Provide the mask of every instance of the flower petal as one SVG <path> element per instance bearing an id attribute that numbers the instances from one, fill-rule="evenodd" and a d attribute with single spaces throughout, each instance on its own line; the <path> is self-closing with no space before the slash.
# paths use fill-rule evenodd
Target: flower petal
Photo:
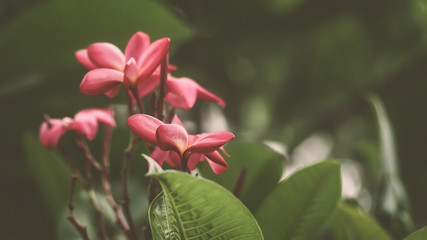
<path id="1" fill-rule="evenodd" d="M 218 104 L 219 105 L 224 108 L 226 105 L 225 101 L 207 90 L 196 83 L 197 85 L 197 98 L 203 100 L 213 102 L 217 102 Z"/>
<path id="2" fill-rule="evenodd" d="M 83 66 L 89 70 L 93 69 L 97 67 L 91 60 L 88 55 L 87 49 L 82 49 L 75 52 L 75 56 L 79 63 L 83 65 Z"/>
<path id="3" fill-rule="evenodd" d="M 91 109 L 86 109 L 79 112 L 75 115 L 74 120 L 77 121 L 92 121 L 92 119 L 96 120 L 97 122 L 101 122 L 107 125 L 114 127 L 116 126 L 116 123 L 114 119 L 114 114 L 112 109 L 111 108 L 103 109 L 99 109 L 93 108 Z"/>
<path id="4" fill-rule="evenodd" d="M 170 44 L 170 39 L 166 38 L 162 38 L 152 43 L 143 53 L 138 63 L 139 73 L 139 79 L 144 79 L 149 77 L 160 64 L 161 62 L 165 57 L 169 50 Z"/>
<path id="5" fill-rule="evenodd" d="M 130 58 L 134 58 L 138 63 L 139 61 L 141 56 L 145 49 L 149 47 L 150 45 L 150 39 L 148 35 L 142 32 L 136 32 L 131 38 L 128 43 L 126 47 L 125 54 L 125 58 L 127 62 Z"/>
<path id="6" fill-rule="evenodd" d="M 192 152 L 203 153 L 209 153 L 213 152 L 219 148 L 224 144 L 231 140 L 235 137 L 232 133 L 225 131 L 219 131 L 217 132 L 207 133 L 195 135 L 191 140 L 191 145 L 188 149 L 188 151 Z"/>
<path id="7" fill-rule="evenodd" d="M 123 81 L 123 73 L 113 69 L 101 68 L 97 68 L 99 69 L 94 69 L 88 72 L 84 77 L 80 85 L 80 91 L 85 94 L 90 95 L 96 95 L 108 92 L 110 92 L 120 86 Z"/>
<path id="8" fill-rule="evenodd" d="M 95 118 L 90 118 L 84 121 L 75 121 L 77 120 L 72 121 L 69 125 L 69 128 L 81 134 L 84 134 L 89 140 L 93 140 L 96 135 L 98 128 L 98 123 Z"/>
<path id="9" fill-rule="evenodd" d="M 109 43 L 93 43 L 88 48 L 88 55 L 94 64 L 101 68 L 109 68 L 118 70 L 123 72 L 125 65 L 125 57 L 121 50 L 113 44 Z"/>
<path id="10" fill-rule="evenodd" d="M 191 109 L 194 105 L 196 101 L 197 97 L 197 84 L 193 80 L 186 78 L 181 78 L 177 79 L 171 78 L 167 80 L 167 93 L 166 100 L 168 104 L 174 107 L 179 108 L 186 110 Z"/>
<path id="11" fill-rule="evenodd" d="M 179 116 L 175 115 L 172 120 L 172 121 L 173 124 L 177 124 L 183 127 L 183 125 L 181 121 L 178 117 Z"/>
<path id="12" fill-rule="evenodd" d="M 164 124 L 164 123 L 159 120 L 158 119 L 148 115 L 144 114 L 136 114 L 128 118 L 128 124 L 131 130 L 136 134 L 142 139 L 147 142 L 154 145 L 157 145 L 157 141 L 156 132 L 157 128 Z"/>
<path id="13" fill-rule="evenodd" d="M 138 74 L 138 70 L 135 59 L 134 58 L 130 58 L 128 62 L 126 64 L 124 72 L 124 85 L 128 88 L 133 87 L 136 85 Z"/>
<path id="14" fill-rule="evenodd" d="M 216 151 L 204 155 L 207 157 L 207 160 L 211 168 L 215 174 L 221 174 L 228 169 L 229 166 L 228 165 L 220 154 Z"/>
<path id="15" fill-rule="evenodd" d="M 156 131 L 157 141 L 157 145 L 163 150 L 171 150 L 175 151 L 181 155 L 184 153 L 187 148 L 188 140 L 188 136 L 187 132 L 183 127 L 176 124 L 166 124 L 159 126 Z"/>
<path id="16" fill-rule="evenodd" d="M 193 170 L 195 169 L 200 161 L 204 161 L 206 158 L 203 154 L 196 153 L 192 153 L 194 154 L 191 154 L 188 160 L 187 167 L 188 169 Z"/>
<path id="17" fill-rule="evenodd" d="M 51 149 L 55 149 L 61 137 L 67 130 L 64 126 L 62 120 L 58 119 L 51 119 L 50 118 L 49 123 L 45 122 L 43 122 L 40 128 L 39 133 L 39 137 L 41 142 L 44 147 Z"/>
<path id="18" fill-rule="evenodd" d="M 147 78 L 137 82 L 137 85 L 138 97 L 141 98 L 149 94 L 154 91 L 154 90 L 160 83 L 160 79 L 158 75 L 151 75 L 151 76 Z"/>
<path id="19" fill-rule="evenodd" d="M 151 153 L 150 157 L 154 159 L 161 167 L 165 161 L 169 156 L 168 151 L 164 151 L 157 147 L 156 147 L 154 151 Z"/>
<path id="20" fill-rule="evenodd" d="M 117 86 L 112 88 L 112 89 L 105 91 L 104 93 L 107 97 L 112 98 L 116 96 L 119 92 L 121 88 L 121 85 L 117 85 Z"/>
<path id="21" fill-rule="evenodd" d="M 177 70 L 177 66 L 169 64 L 168 67 L 168 72 L 176 71 Z"/>
<path id="22" fill-rule="evenodd" d="M 152 158 L 161 165 L 166 161 L 169 165 L 176 169 L 181 169 L 181 159 L 179 155 L 174 151 L 164 151 L 159 148 L 156 148 L 151 155 Z"/>

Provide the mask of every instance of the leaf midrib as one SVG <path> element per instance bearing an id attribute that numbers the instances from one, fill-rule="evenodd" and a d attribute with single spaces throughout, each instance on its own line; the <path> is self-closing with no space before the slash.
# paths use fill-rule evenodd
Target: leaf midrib
<path id="1" fill-rule="evenodd" d="M 179 228 L 180 234 L 180 236 L 184 239 L 186 239 L 185 233 L 183 227 L 182 221 L 179 214 L 178 214 L 176 205 L 175 204 L 172 200 L 171 195 L 172 197 L 171 191 L 170 193 L 169 189 L 162 180 L 162 181 L 159 182 L 161 183 L 164 193 L 165 191 L 165 196 L 169 199 L 167 199 L 170 203 L 172 205 L 172 209 L 174 213 L 176 216 L 177 220 L 177 224 Z"/>

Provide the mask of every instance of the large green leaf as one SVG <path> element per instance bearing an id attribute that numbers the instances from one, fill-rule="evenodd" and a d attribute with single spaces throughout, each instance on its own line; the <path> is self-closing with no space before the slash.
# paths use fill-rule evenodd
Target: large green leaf
<path id="1" fill-rule="evenodd" d="M 59 217 L 62 211 L 66 207 L 72 173 L 65 161 L 59 154 L 43 147 L 38 139 L 34 135 L 26 134 L 24 140 L 24 144 L 27 155 L 28 168 L 33 176 L 36 184 L 42 193 L 52 215 L 55 218 Z"/>
<path id="2" fill-rule="evenodd" d="M 336 240 L 369 240 L 373 239 L 378 240 L 390 240 L 390 237 L 373 218 L 359 210 L 347 205 L 347 204 L 340 202 L 334 211 L 329 220 L 329 225 Z"/>
<path id="3" fill-rule="evenodd" d="M 305 168 L 295 173 L 278 185 L 273 192 L 268 195 L 261 205 L 256 215 L 258 221 L 266 239 L 308 239 L 323 223 L 335 208 L 336 204 L 340 197 L 341 193 L 340 168 L 339 162 L 328 160 L 313 165 Z"/>
<path id="4" fill-rule="evenodd" d="M 207 164 L 203 164 L 199 165 L 199 170 L 203 176 L 212 180 L 220 184 L 231 191 L 235 182 L 242 168 L 246 167 L 246 172 L 239 198 L 252 212 L 255 212 L 266 195 L 272 191 L 279 181 L 283 171 L 283 156 L 274 151 L 266 145 L 254 143 L 240 143 L 227 146 L 227 152 L 232 156 L 228 159 L 229 169 L 221 175 L 215 175 Z"/>
<path id="5" fill-rule="evenodd" d="M 255 219 L 246 207 L 228 191 L 219 185 L 209 180 L 193 177 L 183 173 L 174 171 L 166 171 L 161 173 L 149 174 L 158 179 L 163 189 L 163 193 L 159 194 L 150 205 L 149 215 L 152 232 L 155 240 L 164 239 L 179 239 L 183 240 L 192 239 L 263 239 L 261 231 Z"/>
<path id="6" fill-rule="evenodd" d="M 407 237 L 406 236 L 405 240 L 427 240 L 427 227 L 425 227 L 421 229 L 415 232 L 414 232 Z"/>

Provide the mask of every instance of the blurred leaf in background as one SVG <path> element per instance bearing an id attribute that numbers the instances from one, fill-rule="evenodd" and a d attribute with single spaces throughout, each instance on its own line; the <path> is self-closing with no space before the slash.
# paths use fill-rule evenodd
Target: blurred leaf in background
<path id="1" fill-rule="evenodd" d="M 324 0 L 271 0 L 163 1 L 164 5 L 148 0 L 103 1 L 99 0 L 51 1 L 5 0 L 0 3 L 0 105 L 2 110 L 1 149 L 3 158 L 1 170 L 2 187 L 12 190 L 3 199 L 2 208 L 15 209 L 14 214 L 9 214 L 0 224 L 6 227 L 0 238 L 39 238 L 53 235 L 53 220 L 45 216 L 46 222 L 21 217 L 32 211 L 38 220 L 46 208 L 41 192 L 34 183 L 25 163 L 21 144 L 22 132 L 36 133 L 44 112 L 56 118 L 70 115 L 83 108 L 123 102 L 125 96 L 112 100 L 103 96 L 91 97 L 80 94 L 77 89 L 85 71 L 74 59 L 74 51 L 97 41 L 111 42 L 122 48 L 135 31 L 146 31 L 154 39 L 161 37 L 172 37 L 171 63 L 179 66 L 176 76 L 189 76 L 227 101 L 227 107 L 224 111 L 231 129 L 239 139 L 253 141 L 271 139 L 286 145 L 291 157 L 299 144 L 320 132 L 333 142 L 329 155 L 339 159 L 348 159 L 361 164 L 364 180 L 374 183 L 381 178 L 382 166 L 378 160 L 381 156 L 374 115 L 364 98 L 365 91 L 375 92 L 387 107 L 388 116 L 393 126 L 402 182 L 406 188 L 416 227 L 427 225 L 427 191 L 419 191 L 427 186 L 425 157 L 427 153 L 427 127 L 426 71 L 427 53 L 427 5 L 425 0 L 402 1 L 398 0 Z M 124 124 L 114 140 L 117 148 L 112 165 L 120 166 L 120 152 L 128 139 Z M 23 208 L 16 199 L 30 199 Z M 145 177 L 134 174 L 139 182 Z M 199 112 L 190 112 L 193 116 L 200 117 Z M 388 221 L 383 219 L 380 224 L 385 227 Z M 146 164 L 137 159 L 133 164 Z M 400 231 L 397 236 L 407 236 Z M 369 191 L 376 190 L 371 184 Z M 204 106 L 197 103 L 199 110 Z"/>

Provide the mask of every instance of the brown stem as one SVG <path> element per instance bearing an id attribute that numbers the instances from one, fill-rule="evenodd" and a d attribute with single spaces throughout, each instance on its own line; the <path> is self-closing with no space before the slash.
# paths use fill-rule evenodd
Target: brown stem
<path id="1" fill-rule="evenodd" d="M 137 102 L 138 107 L 140 111 L 140 113 L 144 114 L 145 113 L 145 109 L 143 104 L 141 100 L 138 96 L 136 92 L 135 91 L 134 96 Z"/>
<path id="2" fill-rule="evenodd" d="M 132 94 L 130 91 L 127 91 L 126 96 L 127 96 L 128 108 L 128 115 L 131 116 L 134 114 L 134 107 L 133 103 Z"/>
<path id="3" fill-rule="evenodd" d="M 61 152 L 66 159 L 72 170 L 73 174 L 79 181 L 82 186 L 86 189 L 90 188 L 89 187 L 89 185 L 83 177 L 80 171 L 75 163 L 73 159 L 65 147 L 61 139 L 59 142 L 59 145 Z"/>
<path id="4" fill-rule="evenodd" d="M 93 156 L 90 151 L 89 147 L 86 142 L 83 136 L 79 135 L 77 139 L 75 139 L 77 145 L 84 153 L 85 157 L 100 174 L 102 184 L 106 198 L 109 204 L 113 210 L 116 216 L 116 220 L 118 225 L 126 234 L 128 239 L 132 239 L 130 236 L 130 229 L 124 217 L 121 209 L 112 196 L 110 183 L 104 168 L 102 166 Z"/>
<path id="5" fill-rule="evenodd" d="M 161 64 L 160 83 L 160 89 L 157 106 L 157 113 L 156 115 L 159 120 L 163 121 L 164 119 L 164 105 L 166 93 L 166 85 L 168 73 L 168 54 L 167 54 Z"/>
<path id="6" fill-rule="evenodd" d="M 241 190 L 242 189 L 245 178 L 247 168 L 245 167 L 243 167 L 240 172 L 234 184 L 232 192 L 235 195 L 233 196 L 239 197 Z"/>
<path id="7" fill-rule="evenodd" d="M 103 214 L 98 204 L 97 197 L 96 199 L 96 195 L 93 189 L 89 189 L 88 192 L 89 198 L 92 205 L 94 209 L 97 223 L 98 229 L 98 235 L 99 239 L 107 240 L 109 239 L 107 235 Z"/>
<path id="8" fill-rule="evenodd" d="M 105 125 L 104 132 L 104 136 L 103 161 L 103 165 L 105 173 L 105 174 L 109 180 L 110 174 L 110 164 L 109 157 L 111 144 L 112 134 L 112 126 L 106 125 Z"/>
<path id="9" fill-rule="evenodd" d="M 151 204 L 151 203 L 154 199 L 161 191 L 161 186 L 158 180 L 153 177 L 151 177 L 149 178 L 148 193 L 148 203 Z"/>
<path id="10" fill-rule="evenodd" d="M 150 240 L 152 239 L 152 235 L 151 230 L 149 226 L 149 224 L 146 225 L 142 227 L 142 231 L 144 238 L 144 240 Z"/>
<path id="11" fill-rule="evenodd" d="M 165 123 L 171 123 L 173 119 L 173 118 L 175 115 L 175 110 L 177 110 L 173 107 L 170 107 L 167 114 L 165 121 Z"/>
<path id="12" fill-rule="evenodd" d="M 130 165 L 130 161 L 133 153 L 137 145 L 138 140 L 139 140 L 137 136 L 132 132 L 131 133 L 129 144 L 126 150 L 125 151 L 123 162 L 123 167 L 121 172 L 122 188 L 122 205 L 124 213 L 125 216 L 130 228 L 131 239 L 137 239 L 137 235 L 135 227 L 133 221 L 130 208 L 129 185 L 128 181 L 129 179 Z"/>
<path id="13" fill-rule="evenodd" d="M 77 219 L 74 214 L 74 206 L 72 205 L 76 181 L 78 177 L 74 174 L 71 179 L 71 185 L 69 193 L 68 202 L 68 211 L 69 213 L 67 218 L 72 224 L 76 229 L 84 240 L 90 240 L 90 238 L 88 234 L 87 227 L 85 224 L 80 223 Z"/>
<path id="14" fill-rule="evenodd" d="M 153 91 L 151 98 L 151 112 L 153 116 L 157 118 L 157 96 L 155 91 Z"/>

